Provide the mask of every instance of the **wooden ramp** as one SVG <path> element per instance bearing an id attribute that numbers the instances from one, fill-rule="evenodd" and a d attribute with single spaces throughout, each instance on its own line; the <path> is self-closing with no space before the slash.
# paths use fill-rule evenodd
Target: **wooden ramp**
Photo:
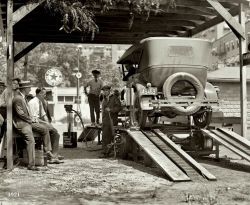
<path id="1" fill-rule="evenodd" d="M 159 166 L 172 181 L 190 181 L 190 178 L 177 166 L 161 151 L 157 147 L 157 146 L 150 141 L 141 131 L 135 131 L 127 130 L 127 132 L 132 139 L 148 154 L 155 163 L 159 165 Z"/>
<path id="2" fill-rule="evenodd" d="M 89 141 L 93 141 L 98 135 L 99 129 L 98 127 L 94 127 L 88 126 L 84 128 L 78 139 L 78 141 L 86 142 Z"/>
<path id="3" fill-rule="evenodd" d="M 240 156 L 245 159 L 245 160 L 250 161 L 250 142 L 241 136 L 237 134 L 234 132 L 226 130 L 227 129 L 217 128 L 219 129 L 210 130 L 206 130 L 202 129 L 203 134 L 204 133 L 215 140 L 220 144 L 224 146 L 236 154 Z"/>
<path id="4" fill-rule="evenodd" d="M 155 141 L 155 143 L 159 144 L 165 153 L 179 166 L 183 169 L 192 180 L 195 179 L 200 179 L 201 176 L 207 179 L 213 181 L 217 178 L 213 175 L 201 165 L 197 162 L 189 155 L 171 140 L 163 133 L 158 129 L 153 129 L 153 133 L 157 135 L 150 138 Z"/>

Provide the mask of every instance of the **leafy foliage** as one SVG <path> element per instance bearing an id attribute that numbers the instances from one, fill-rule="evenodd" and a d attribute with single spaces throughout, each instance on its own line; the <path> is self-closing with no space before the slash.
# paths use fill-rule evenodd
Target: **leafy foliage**
<path id="1" fill-rule="evenodd" d="M 121 81 L 121 76 L 117 67 L 117 65 L 113 65 L 111 55 L 111 49 L 109 54 L 105 55 L 101 52 L 91 52 L 85 55 L 81 47 L 80 49 L 77 44 L 51 44 L 45 43 L 41 44 L 31 51 L 28 56 L 28 80 L 31 80 L 34 86 L 49 86 L 45 80 L 45 74 L 49 69 L 54 68 L 60 70 L 63 75 L 63 81 L 58 87 L 75 87 L 77 82 L 76 78 L 73 74 L 75 68 L 78 68 L 78 55 L 79 57 L 79 70 L 82 74 L 82 78 L 80 78 L 80 86 L 85 85 L 88 80 L 92 78 L 91 70 L 97 69 L 101 71 L 102 75 L 102 79 L 107 83 L 113 83 L 113 81 Z M 24 57 L 15 64 L 15 72 L 14 76 L 23 79 L 24 77 Z M 25 46 L 24 43 L 17 43 L 15 46 L 16 50 L 18 50 Z M 6 74 L 6 65 L 2 67 L 0 66 L 3 74 Z M 5 82 L 6 76 L 2 76 L 2 80 Z"/>
<path id="2" fill-rule="evenodd" d="M 139 15 L 144 16 L 147 21 L 151 13 L 157 14 L 162 11 L 160 8 L 160 0 L 46 0 L 46 5 L 52 13 L 59 13 L 62 17 L 62 25 L 61 29 L 68 33 L 76 31 L 82 32 L 83 34 L 87 34 L 91 33 L 93 40 L 95 33 L 99 32 L 98 26 L 95 22 L 94 17 L 96 12 L 108 12 L 112 8 L 128 8 L 129 21 L 128 24 L 129 30 L 132 26 L 135 15 Z M 167 9 L 175 7 L 175 0 L 167 0 Z M 43 0 L 30 0 L 38 2 Z"/>

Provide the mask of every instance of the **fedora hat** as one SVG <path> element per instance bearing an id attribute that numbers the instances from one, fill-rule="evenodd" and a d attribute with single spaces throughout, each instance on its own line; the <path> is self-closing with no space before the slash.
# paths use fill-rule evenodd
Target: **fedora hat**
<path id="1" fill-rule="evenodd" d="M 19 84 L 19 88 L 25 88 L 32 87 L 31 82 L 29 81 L 21 81 Z"/>
<path id="2" fill-rule="evenodd" d="M 0 81 L 0 86 L 5 87 L 5 83 L 2 81 Z"/>
<path id="3" fill-rule="evenodd" d="M 93 69 L 92 74 L 100 74 L 100 71 L 96 70 L 94 70 Z"/>

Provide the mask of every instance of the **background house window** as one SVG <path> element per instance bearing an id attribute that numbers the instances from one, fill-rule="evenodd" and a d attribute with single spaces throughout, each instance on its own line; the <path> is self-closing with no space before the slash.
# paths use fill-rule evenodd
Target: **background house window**
<path id="1" fill-rule="evenodd" d="M 58 102 L 64 102 L 64 96 L 58 96 Z"/>
<path id="2" fill-rule="evenodd" d="M 228 43 L 226 43 L 226 47 L 227 51 L 230 51 L 230 44 Z"/>
<path id="3" fill-rule="evenodd" d="M 235 48 L 235 46 L 234 41 L 231 41 L 231 46 L 233 51 Z"/>
<path id="4" fill-rule="evenodd" d="M 65 96 L 65 102 L 74 102 L 74 97 L 72 96 Z"/>

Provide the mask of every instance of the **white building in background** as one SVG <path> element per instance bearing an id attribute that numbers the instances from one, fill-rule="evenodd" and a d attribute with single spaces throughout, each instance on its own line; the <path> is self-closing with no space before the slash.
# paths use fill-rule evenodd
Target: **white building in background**
<path id="1" fill-rule="evenodd" d="M 56 123 L 63 123 L 67 122 L 67 114 L 65 110 L 64 105 L 68 104 L 72 104 L 74 110 L 77 110 L 77 106 L 76 102 L 77 96 L 77 91 L 75 87 L 56 87 L 50 88 L 52 87 L 48 88 L 45 88 L 49 91 L 51 91 L 51 95 L 48 95 L 49 99 L 48 104 L 49 102 L 49 108 L 51 112 L 53 120 Z M 81 101 L 80 106 L 80 110 L 84 123 L 89 123 L 90 121 L 90 115 L 88 101 L 86 96 L 84 93 L 83 87 L 80 87 L 79 92 L 79 96 Z M 36 87 L 31 88 L 31 94 L 35 96 L 35 91 Z"/>
<path id="2" fill-rule="evenodd" d="M 65 110 L 64 105 L 68 104 L 72 104 L 74 110 L 77 110 L 77 106 L 76 102 L 77 96 L 77 91 L 76 87 L 49 87 L 45 89 L 52 91 L 49 97 L 49 105 L 52 116 L 54 122 L 59 123 L 65 123 L 67 120 L 67 114 Z M 112 57 L 112 62 L 115 66 L 118 60 L 123 54 L 130 45 L 122 45 L 94 44 L 81 44 L 82 45 L 77 47 L 81 48 L 81 56 L 84 56 L 88 58 L 92 54 L 102 57 Z M 88 101 L 84 91 L 83 87 L 80 87 L 79 92 L 80 102 L 81 100 L 80 109 L 81 115 L 85 124 L 90 122 L 90 115 Z M 35 91 L 36 87 L 31 88 L 31 94 L 35 96 Z"/>
<path id="3" fill-rule="evenodd" d="M 82 44 L 81 47 L 81 56 L 83 56 L 87 57 L 88 60 L 90 58 L 88 57 L 92 54 L 102 57 L 111 57 L 112 59 L 112 63 L 115 65 L 118 60 L 122 55 L 130 46 L 131 45 L 123 45 L 111 44 L 113 45 L 107 44 Z"/>

